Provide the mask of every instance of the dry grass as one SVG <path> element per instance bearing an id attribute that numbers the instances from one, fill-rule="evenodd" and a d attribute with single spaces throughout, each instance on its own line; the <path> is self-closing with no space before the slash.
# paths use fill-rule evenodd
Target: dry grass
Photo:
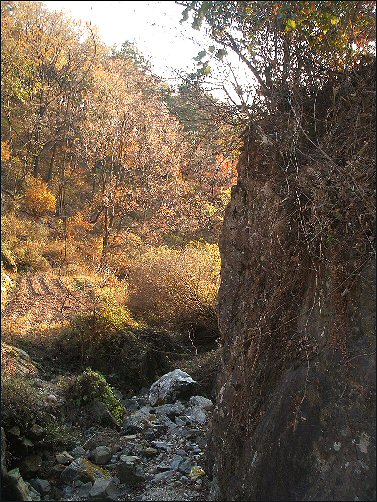
<path id="1" fill-rule="evenodd" d="M 131 262 L 128 271 L 129 293 L 128 305 L 135 314 L 145 319 L 148 323 L 169 329 L 180 330 L 206 330 L 210 332 L 217 332 L 217 294 L 219 283 L 220 260 L 219 251 L 217 245 L 191 243 L 186 248 L 181 250 L 171 249 L 165 246 L 150 249 L 138 259 Z"/>

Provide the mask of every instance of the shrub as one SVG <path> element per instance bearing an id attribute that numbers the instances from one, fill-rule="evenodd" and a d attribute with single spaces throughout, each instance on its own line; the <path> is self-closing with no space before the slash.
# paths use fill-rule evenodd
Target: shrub
<path id="1" fill-rule="evenodd" d="M 71 398 L 76 401 L 77 404 L 82 406 L 96 400 L 103 402 L 114 417 L 119 422 L 121 422 L 123 418 L 124 412 L 121 401 L 115 395 L 112 388 L 107 382 L 105 377 L 100 373 L 89 368 L 78 376 L 73 386 Z"/>
<path id="2" fill-rule="evenodd" d="M 15 425 L 19 426 L 21 430 L 27 430 L 37 419 L 44 420 L 46 414 L 43 408 L 43 397 L 40 391 L 33 386 L 32 380 L 24 377 L 16 377 L 13 375 L 3 375 L 2 382 L 2 400 L 1 405 L 2 411 L 3 425 L 6 427 Z"/>
<path id="3" fill-rule="evenodd" d="M 20 270 L 29 268 L 37 270 L 44 270 L 49 267 L 49 263 L 43 256 L 48 246 L 49 236 L 49 229 L 41 223 L 25 218 L 21 218 L 12 213 L 8 213 L 2 217 L 2 233 L 3 245 L 12 255 L 16 264 Z"/>
<path id="4" fill-rule="evenodd" d="M 189 329 L 197 332 L 217 333 L 217 295 L 219 283 L 220 261 L 219 249 L 217 245 L 205 243 L 191 242 L 184 250 L 173 249 L 163 246 L 152 248 L 138 259 L 132 262 L 128 271 L 129 285 L 129 297 L 128 304 L 132 311 L 146 319 L 148 323 L 165 327 L 169 329 Z"/>
<path id="5" fill-rule="evenodd" d="M 93 311 L 82 314 L 71 320 L 71 324 L 56 340 L 54 345 L 56 353 L 62 363 L 72 370 L 88 366 L 105 374 L 123 390 L 133 391 L 151 383 L 157 377 L 164 373 L 168 366 L 168 360 L 163 350 L 172 352 L 177 348 L 167 334 L 145 327 L 141 327 L 133 318 L 129 310 L 123 307 L 111 305 L 103 307 L 97 311 Z"/>
<path id="6" fill-rule="evenodd" d="M 56 198 L 54 194 L 48 189 L 47 183 L 40 179 L 30 178 L 29 185 L 25 193 L 25 204 L 28 211 L 35 216 L 41 216 L 45 215 L 51 211 L 54 211 L 56 207 Z"/>

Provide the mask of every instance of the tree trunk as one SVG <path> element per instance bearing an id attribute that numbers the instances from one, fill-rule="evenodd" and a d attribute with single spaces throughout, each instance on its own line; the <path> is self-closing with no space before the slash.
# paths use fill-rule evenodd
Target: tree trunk
<path id="1" fill-rule="evenodd" d="M 52 180 L 53 176 L 53 169 L 55 157 L 57 145 L 56 146 L 56 142 L 53 147 L 53 149 L 50 162 L 49 169 L 46 181 L 49 182 Z"/>

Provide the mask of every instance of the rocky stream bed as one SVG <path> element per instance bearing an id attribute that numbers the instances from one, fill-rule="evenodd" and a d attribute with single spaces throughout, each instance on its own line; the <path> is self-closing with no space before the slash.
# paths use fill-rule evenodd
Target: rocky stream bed
<path id="1" fill-rule="evenodd" d="M 120 396 L 126 413 L 122 425 L 111 424 L 111 418 L 106 407 L 98 405 L 93 409 L 97 414 L 99 425 L 82 431 L 82 439 L 72 450 L 53 453 L 46 451 L 26 456 L 21 466 L 7 471 L 3 459 L 6 446 L 6 437 L 18 434 L 17 427 L 2 433 L 2 469 L 4 494 L 10 496 L 9 500 L 145 500 L 208 500 L 209 482 L 205 470 L 205 450 L 207 442 L 207 435 L 213 404 L 208 398 L 198 395 L 198 384 L 185 372 L 177 369 L 163 376 L 148 389 L 142 389 L 138 395 L 126 399 Z M 34 432 L 38 436 L 37 425 Z"/>

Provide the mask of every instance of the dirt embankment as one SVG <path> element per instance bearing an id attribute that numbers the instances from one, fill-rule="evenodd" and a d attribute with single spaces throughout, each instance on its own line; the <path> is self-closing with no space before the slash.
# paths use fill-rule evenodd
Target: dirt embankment
<path id="1" fill-rule="evenodd" d="M 327 86 L 314 97 L 294 102 L 291 111 L 250 127 L 239 167 L 239 177 L 226 213 L 221 246 L 223 268 L 220 292 L 220 327 L 224 343 L 209 459 L 214 475 L 213 497 L 220 500 L 375 500 L 375 253 L 374 249 L 375 99 L 375 68 L 367 67 Z"/>

